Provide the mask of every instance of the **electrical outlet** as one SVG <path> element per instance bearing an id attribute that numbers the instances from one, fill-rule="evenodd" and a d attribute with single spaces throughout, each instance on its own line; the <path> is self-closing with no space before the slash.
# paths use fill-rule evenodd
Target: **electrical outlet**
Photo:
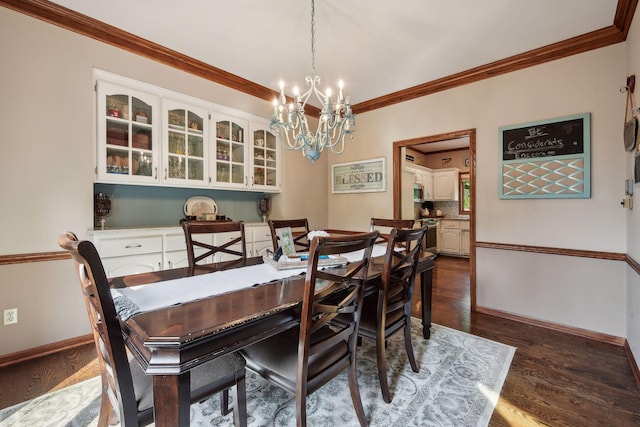
<path id="1" fill-rule="evenodd" d="M 18 309 L 16 308 L 12 308 L 8 309 L 4 309 L 4 325 L 8 325 L 18 323 Z"/>

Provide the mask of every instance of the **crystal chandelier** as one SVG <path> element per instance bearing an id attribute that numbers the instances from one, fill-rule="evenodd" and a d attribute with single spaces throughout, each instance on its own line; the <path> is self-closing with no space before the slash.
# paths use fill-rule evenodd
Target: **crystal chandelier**
<path id="1" fill-rule="evenodd" d="M 305 78 L 308 88 L 306 92 L 301 95 L 298 88 L 294 87 L 294 101 L 288 105 L 284 92 L 284 82 L 280 81 L 280 96 L 273 101 L 274 109 L 274 114 L 272 118 L 270 128 L 279 134 L 284 148 L 292 150 L 301 149 L 303 156 L 314 162 L 318 159 L 323 149 L 328 148 L 335 154 L 340 154 L 344 149 L 344 139 L 347 134 L 352 140 L 355 129 L 355 116 L 352 112 L 349 96 L 343 96 L 343 82 L 339 81 L 339 92 L 334 104 L 331 99 L 331 90 L 327 89 L 325 95 L 319 90 L 320 78 L 316 73 L 315 62 L 315 13 L 314 0 L 311 0 L 311 41 L 312 75 Z M 305 106 L 313 93 L 322 105 L 317 129 L 314 134 L 310 129 L 305 114 Z"/>

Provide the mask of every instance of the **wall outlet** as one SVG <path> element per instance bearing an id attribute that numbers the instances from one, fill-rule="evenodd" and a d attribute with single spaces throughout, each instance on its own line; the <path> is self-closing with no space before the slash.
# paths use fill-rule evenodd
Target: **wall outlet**
<path id="1" fill-rule="evenodd" d="M 16 308 L 12 308 L 8 309 L 4 309 L 4 325 L 8 325 L 18 323 L 18 309 Z"/>

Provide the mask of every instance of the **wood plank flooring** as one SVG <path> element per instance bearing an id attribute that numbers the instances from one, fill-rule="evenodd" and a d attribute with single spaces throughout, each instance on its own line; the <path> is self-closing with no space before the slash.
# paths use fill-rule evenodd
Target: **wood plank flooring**
<path id="1" fill-rule="evenodd" d="M 484 314 L 469 313 L 469 263 L 468 259 L 438 256 L 434 273 L 433 322 L 517 347 L 512 364 L 490 423 L 491 427 L 538 426 L 614 426 L 619 427 L 640 426 L 640 392 L 637 388 L 623 348 Z M 91 345 L 0 369 L 0 409 L 96 375 L 98 371 L 94 349 Z M 418 315 L 419 293 L 414 298 L 414 313 Z"/>
<path id="2" fill-rule="evenodd" d="M 470 313 L 469 294 L 469 259 L 439 256 L 434 270 L 433 313 L 433 322 L 510 345 L 517 348 L 512 364 L 490 423 L 491 427 L 524 426 L 614 426 L 619 427 L 640 425 L 640 392 L 637 387 L 623 348 L 576 336 L 484 314 Z M 419 299 L 414 294 L 414 308 L 416 316 Z"/>

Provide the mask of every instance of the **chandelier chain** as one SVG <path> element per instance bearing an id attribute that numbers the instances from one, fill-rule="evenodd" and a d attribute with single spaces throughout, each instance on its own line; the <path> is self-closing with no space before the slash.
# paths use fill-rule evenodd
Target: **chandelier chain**
<path id="1" fill-rule="evenodd" d="M 312 75 L 305 78 L 308 89 L 302 93 L 294 86 L 294 100 L 287 105 L 287 100 L 284 90 L 284 82 L 280 81 L 280 95 L 273 100 L 274 111 L 270 126 L 273 131 L 278 133 L 284 149 L 301 150 L 303 156 L 312 161 L 316 161 L 325 148 L 339 155 L 344 149 L 344 141 L 347 134 L 352 140 L 355 126 L 355 116 L 352 111 L 349 96 L 344 97 L 342 80 L 339 84 L 339 92 L 334 101 L 331 97 L 331 92 L 329 88 L 324 95 L 320 90 L 320 77 L 316 74 L 315 55 L 315 0 L 311 0 L 311 43 Z M 311 130 L 305 114 L 305 108 L 312 94 L 322 106 L 318 120 L 318 125 L 315 131 Z"/>

